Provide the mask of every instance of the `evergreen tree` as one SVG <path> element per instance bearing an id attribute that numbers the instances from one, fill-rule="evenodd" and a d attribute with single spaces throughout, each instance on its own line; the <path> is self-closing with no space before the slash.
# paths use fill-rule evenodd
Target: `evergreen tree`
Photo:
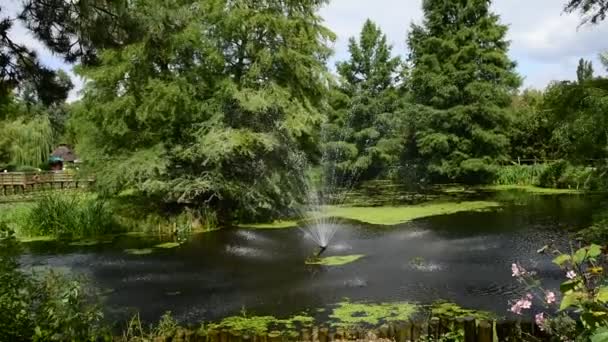
<path id="1" fill-rule="evenodd" d="M 334 35 L 323 26 L 316 12 L 326 0 L 283 1 L 231 0 L 172 1 L 140 0 L 133 3 L 133 12 L 140 16 L 142 38 L 119 49 L 106 49 L 99 52 L 99 66 L 83 67 L 81 72 L 90 79 L 73 125 L 79 127 L 79 151 L 97 176 L 99 186 L 112 193 L 131 188 L 143 196 L 174 206 L 211 207 L 225 221 L 242 218 L 252 220 L 281 212 L 301 201 L 305 195 L 303 184 L 302 167 L 319 128 L 329 76 L 324 63 L 331 52 L 327 45 Z"/>
<path id="2" fill-rule="evenodd" d="M 591 61 L 587 61 L 582 58 L 581 58 L 578 65 L 577 70 L 577 79 L 579 83 L 583 82 L 587 80 L 593 79 L 593 72 L 594 74 L 593 66 Z"/>
<path id="3" fill-rule="evenodd" d="M 507 55 L 509 44 L 506 39 L 507 27 L 499 23 L 499 16 L 490 12 L 490 0 L 423 0 L 424 21 L 422 25 L 413 25 L 408 38 L 412 68 L 409 82 L 415 103 L 428 107 L 414 117 L 416 129 L 412 130 L 418 151 L 432 177 L 437 180 L 465 181 L 476 182 L 486 180 L 492 176 L 493 165 L 505 157 L 509 142 L 504 130 L 507 119 L 506 108 L 511 104 L 511 96 L 522 81 L 515 72 L 515 64 Z"/>
<path id="4" fill-rule="evenodd" d="M 396 133 L 399 126 L 397 115 L 399 100 L 396 87 L 399 69 L 402 63 L 400 59 L 391 55 L 392 47 L 387 43 L 387 39 L 378 26 L 368 19 L 362 29 L 359 39 L 351 38 L 349 42 L 350 59 L 336 64 L 339 78 L 338 96 L 343 97 L 334 108 L 337 113 L 332 123 L 326 129 L 331 130 L 330 137 L 333 141 L 325 145 L 331 160 L 337 162 L 336 166 L 343 175 L 360 179 L 360 180 L 374 178 L 386 171 L 386 167 L 395 162 L 399 152 L 401 139 Z"/>

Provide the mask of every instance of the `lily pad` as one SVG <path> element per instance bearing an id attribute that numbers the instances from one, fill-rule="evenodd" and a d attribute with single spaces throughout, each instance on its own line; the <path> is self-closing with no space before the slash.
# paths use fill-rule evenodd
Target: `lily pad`
<path id="1" fill-rule="evenodd" d="M 166 243 L 165 243 L 154 246 L 156 248 L 168 249 L 172 249 L 180 246 L 180 243 L 174 242 L 168 242 Z"/>
<path id="2" fill-rule="evenodd" d="M 132 255 L 148 255 L 153 253 L 153 249 L 149 248 L 146 248 L 142 249 L 126 249 L 125 252 Z"/>
<path id="3" fill-rule="evenodd" d="M 337 266 L 342 266 L 356 261 L 364 257 L 366 255 L 347 255 L 345 256 L 333 256 L 308 260 L 307 259 L 306 264 L 311 265 Z"/>

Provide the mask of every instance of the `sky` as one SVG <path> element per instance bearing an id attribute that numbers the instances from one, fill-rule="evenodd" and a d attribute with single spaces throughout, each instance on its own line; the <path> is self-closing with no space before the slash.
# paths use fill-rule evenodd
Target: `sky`
<path id="1" fill-rule="evenodd" d="M 580 25 L 581 19 L 577 13 L 567 14 L 562 11 L 566 0 L 494 0 L 493 11 L 500 15 L 502 23 L 509 26 L 508 38 L 511 42 L 510 57 L 518 63 L 518 72 L 524 77 L 524 87 L 543 89 L 551 80 L 564 80 L 576 78 L 576 68 L 580 57 L 592 60 L 597 74 L 605 74 L 604 67 L 599 63 L 598 53 L 608 50 L 608 22 L 595 25 Z M 334 45 L 335 53 L 331 63 L 348 58 L 347 46 L 349 37 L 358 36 L 364 22 L 368 18 L 377 23 L 386 34 L 395 54 L 405 57 L 407 50 L 405 41 L 411 22 L 420 23 L 422 19 L 421 0 L 331 0 L 330 4 L 322 9 L 321 16 L 326 20 L 326 25 L 336 33 L 338 38 Z M 69 72 L 73 66 L 64 64 L 61 58 L 52 54 L 38 42 L 21 25 L 16 25 L 11 32 L 12 38 L 37 50 L 43 63 L 53 68 L 61 68 Z M 18 13 L 21 0 L 1 0 L 8 13 Z M 71 100 L 78 98 L 78 90 L 82 87 L 83 81 L 72 74 L 76 88 L 70 95 Z"/>

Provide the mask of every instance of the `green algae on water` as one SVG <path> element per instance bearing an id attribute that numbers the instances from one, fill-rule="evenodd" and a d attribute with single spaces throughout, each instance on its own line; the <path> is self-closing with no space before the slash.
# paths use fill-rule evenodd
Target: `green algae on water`
<path id="1" fill-rule="evenodd" d="M 239 228 L 258 229 L 280 229 L 293 228 L 298 226 L 298 222 L 296 221 L 286 220 L 282 220 L 280 221 L 276 221 L 269 223 L 247 224 L 239 224 L 238 226 Z"/>
<path id="2" fill-rule="evenodd" d="M 377 326 L 383 323 L 399 321 L 405 321 L 411 318 L 418 310 L 418 306 L 414 304 L 406 302 L 384 303 L 377 304 L 369 303 L 354 303 L 346 301 L 337 304 L 337 307 L 333 309 L 332 313 L 329 317 L 333 320 L 332 325 L 345 327 L 362 326 Z"/>
<path id="3" fill-rule="evenodd" d="M 464 201 L 462 202 L 439 202 L 410 206 L 359 207 L 339 206 L 333 206 L 327 207 L 327 216 L 337 217 L 355 220 L 366 223 L 378 225 L 393 225 L 405 223 L 416 219 L 434 216 L 453 214 L 460 212 L 489 210 L 494 208 L 501 207 L 500 203 L 492 201 Z"/>
<path id="4" fill-rule="evenodd" d="M 224 318 L 220 323 L 212 323 L 207 326 L 208 330 L 218 330 L 225 329 L 242 333 L 261 334 L 266 333 L 271 330 L 292 331 L 298 326 L 311 326 L 314 322 L 314 318 L 303 314 L 294 316 L 287 319 L 281 319 L 271 316 L 235 316 Z"/>
<path id="5" fill-rule="evenodd" d="M 127 249 L 123 250 L 128 254 L 135 255 L 148 255 L 153 253 L 153 249 L 149 248 L 145 248 L 143 249 Z"/>
<path id="6" fill-rule="evenodd" d="M 440 301 L 435 303 L 431 307 L 431 311 L 432 317 L 454 319 L 470 317 L 481 320 L 492 320 L 496 316 L 489 312 L 477 310 L 465 309 L 454 303 L 446 301 Z"/>
<path id="7" fill-rule="evenodd" d="M 310 259 L 305 262 L 308 265 L 312 265 L 335 266 L 342 266 L 356 261 L 364 257 L 366 255 L 347 255 L 345 256 L 333 256 L 321 258 L 316 258 Z"/>
<path id="8" fill-rule="evenodd" d="M 546 195 L 573 194 L 582 194 L 586 192 L 582 191 L 583 190 L 569 189 L 544 188 L 528 185 L 492 185 L 494 186 L 489 186 L 479 187 L 483 190 L 498 191 L 521 191 L 533 194 Z"/>
<path id="9" fill-rule="evenodd" d="M 157 248 L 168 249 L 172 249 L 180 246 L 182 244 L 175 242 L 169 242 L 165 243 L 159 244 L 153 247 Z"/>

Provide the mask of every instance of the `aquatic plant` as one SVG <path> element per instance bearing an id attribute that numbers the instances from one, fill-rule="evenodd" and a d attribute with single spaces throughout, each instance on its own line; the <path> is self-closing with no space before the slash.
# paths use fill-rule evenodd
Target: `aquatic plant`
<path id="1" fill-rule="evenodd" d="M 418 310 L 418 305 L 406 302 L 386 303 L 375 304 L 371 303 L 355 303 L 347 301 L 336 304 L 329 317 L 333 319 L 332 325 L 337 326 L 349 327 L 358 326 L 376 326 L 382 323 L 400 321 L 408 321 Z"/>
<path id="2" fill-rule="evenodd" d="M 281 330 L 287 332 L 292 331 L 299 326 L 311 326 L 314 322 L 314 318 L 305 314 L 297 315 L 284 319 L 280 319 L 273 316 L 248 316 L 245 311 L 239 316 L 234 316 L 225 318 L 218 323 L 211 323 L 206 326 L 207 331 L 214 330 L 220 330 L 225 329 L 244 333 L 259 334 L 266 333 L 272 330 Z"/>
<path id="3" fill-rule="evenodd" d="M 29 211 L 22 223 L 22 228 L 21 233 L 30 236 L 67 236 L 81 237 L 94 236 L 106 234 L 116 231 L 118 227 L 113 218 L 112 212 L 109 209 L 107 202 L 103 199 L 87 194 L 81 194 L 77 193 L 69 194 L 54 193 L 45 195 L 39 199 Z"/>
<path id="4" fill-rule="evenodd" d="M 304 262 L 308 265 L 312 265 L 335 266 L 342 266 L 347 264 L 352 263 L 364 257 L 366 255 L 347 255 L 343 256 L 333 256 L 321 258 L 311 258 Z"/>

